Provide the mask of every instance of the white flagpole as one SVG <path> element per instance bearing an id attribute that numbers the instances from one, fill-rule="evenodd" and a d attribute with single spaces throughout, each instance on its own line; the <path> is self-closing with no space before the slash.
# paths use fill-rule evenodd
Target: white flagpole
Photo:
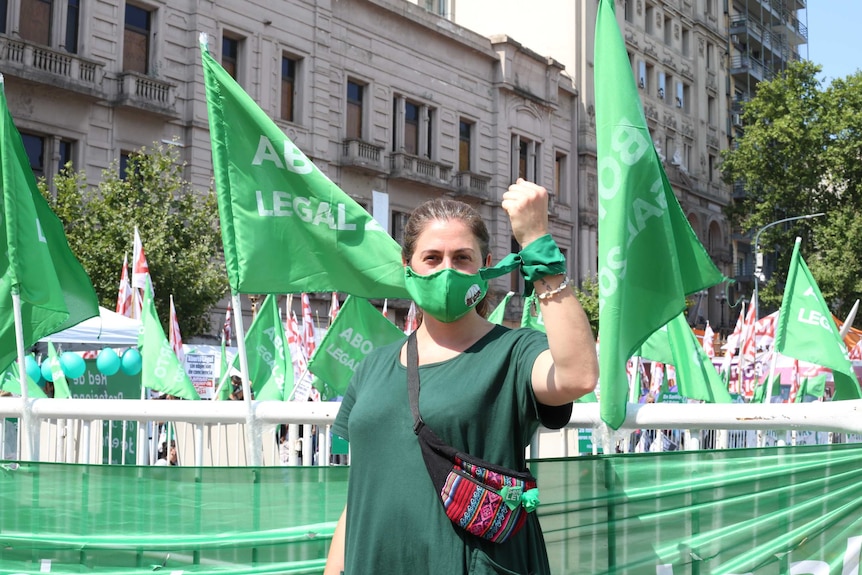
<path id="1" fill-rule="evenodd" d="M 262 465 L 262 444 L 259 436 L 255 431 L 254 405 L 251 396 L 251 387 L 249 381 L 249 377 L 247 353 L 244 338 L 245 336 L 242 317 L 242 311 L 240 295 L 232 293 L 234 320 L 237 330 L 237 345 L 240 358 L 240 367 L 243 391 L 243 399 L 248 409 L 246 419 L 246 439 L 249 452 L 249 465 L 255 467 Z"/>
<path id="2" fill-rule="evenodd" d="M 32 434 L 30 433 L 31 413 L 25 358 L 23 330 L 20 295 L 17 288 L 12 291 L 13 309 L 13 317 L 15 328 L 16 343 L 18 354 L 19 381 L 23 403 L 22 415 L 19 427 L 19 436 L 21 448 L 19 459 L 23 461 L 30 461 L 33 453 Z"/>

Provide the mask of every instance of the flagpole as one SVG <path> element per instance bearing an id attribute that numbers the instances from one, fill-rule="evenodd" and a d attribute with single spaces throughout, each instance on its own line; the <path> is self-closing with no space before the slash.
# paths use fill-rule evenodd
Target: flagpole
<path id="1" fill-rule="evenodd" d="M 252 467 L 261 466 L 262 460 L 260 437 L 254 431 L 255 424 L 254 411 L 249 380 L 249 372 L 242 313 L 240 294 L 232 293 L 234 320 L 237 327 L 237 346 L 240 357 L 240 365 L 243 393 L 243 399 L 247 406 L 246 425 L 246 439 L 249 452 L 249 462 Z"/>
<path id="2" fill-rule="evenodd" d="M 30 432 L 31 414 L 25 357 L 23 329 L 20 295 L 16 286 L 12 291 L 13 309 L 13 315 L 18 356 L 19 381 L 23 403 L 19 433 L 21 447 L 20 460 L 25 461 L 30 461 L 33 453 L 32 436 Z"/>

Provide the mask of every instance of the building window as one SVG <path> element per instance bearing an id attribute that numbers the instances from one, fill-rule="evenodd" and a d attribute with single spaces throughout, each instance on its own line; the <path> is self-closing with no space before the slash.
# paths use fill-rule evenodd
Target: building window
<path id="1" fill-rule="evenodd" d="M 459 120 L 459 170 L 462 172 L 470 172 L 472 167 L 471 159 L 472 153 L 472 138 L 474 127 L 473 123 L 463 119 Z"/>
<path id="2" fill-rule="evenodd" d="M 435 155 L 435 148 L 436 110 L 425 105 L 407 99 L 402 96 L 396 96 L 393 100 L 393 136 L 392 147 L 393 151 L 434 159 Z"/>
<path id="3" fill-rule="evenodd" d="M 708 158 L 708 170 L 707 177 L 709 182 L 711 183 L 715 181 L 715 171 L 717 164 L 717 159 L 715 155 L 709 153 Z"/>
<path id="4" fill-rule="evenodd" d="M 683 27 L 681 37 L 681 47 L 683 56 L 690 57 L 690 32 L 688 28 Z"/>
<path id="5" fill-rule="evenodd" d="M 642 60 L 638 62 L 638 82 L 639 88 L 644 89 L 648 89 L 647 64 Z"/>
<path id="6" fill-rule="evenodd" d="M 363 139 L 363 102 L 365 86 L 353 80 L 348 80 L 347 85 L 347 112 L 346 137 L 352 139 Z"/>
<path id="7" fill-rule="evenodd" d="M 716 125 L 716 99 L 712 96 L 708 96 L 707 101 L 707 109 L 708 123 L 711 127 Z"/>
<path id="8" fill-rule="evenodd" d="M 554 191 L 559 202 L 567 205 L 569 201 L 568 154 L 558 151 L 555 156 Z"/>
<path id="9" fill-rule="evenodd" d="M 522 275 L 519 269 L 517 269 L 510 273 L 510 285 L 509 290 L 519 294 L 524 292 L 525 283 Z M 520 253 L 521 247 L 517 240 L 512 236 L 510 239 L 510 247 L 511 253 L 515 254 Z"/>
<path id="10" fill-rule="evenodd" d="M 239 72 L 238 68 L 239 64 L 240 40 L 224 34 L 222 42 L 222 50 L 221 65 L 233 79 L 239 82 L 238 76 Z"/>
<path id="11" fill-rule="evenodd" d="M 67 163 L 73 162 L 74 142 L 62 138 L 21 132 L 21 136 L 31 169 L 36 179 L 45 178 L 50 186 L 53 180 L 53 176 L 61 171 Z"/>
<path id="12" fill-rule="evenodd" d="M 392 210 L 391 215 L 391 235 L 399 244 L 403 243 L 405 227 L 410 214 L 408 213 L 395 210 Z"/>
<path id="13" fill-rule="evenodd" d="M 148 69 L 151 28 L 151 12 L 131 4 L 126 4 L 125 13 L 123 59 L 123 71 L 128 72 L 136 72 L 142 74 L 148 74 Z"/>
<path id="14" fill-rule="evenodd" d="M 298 61 L 285 55 L 282 56 L 281 77 L 281 119 L 290 122 L 295 122 L 295 117 L 296 77 Z"/>
<path id="15" fill-rule="evenodd" d="M 74 54 L 78 54 L 78 42 L 80 18 L 80 0 L 68 0 L 67 5 L 65 39 L 64 46 L 67 52 Z"/>
<path id="16" fill-rule="evenodd" d="M 633 5 L 635 0 L 625 0 L 624 5 L 624 15 L 625 21 L 630 23 L 633 22 Z"/>
<path id="17" fill-rule="evenodd" d="M 0 34 L 7 34 L 7 20 L 8 4 L 8 0 L 0 0 Z"/>
<path id="18" fill-rule="evenodd" d="M 50 45 L 52 4 L 51 0 L 21 0 L 21 12 L 22 16 L 19 22 L 19 34 L 23 40 L 47 46 Z"/>
<path id="19" fill-rule="evenodd" d="M 652 4 L 647 4 L 645 10 L 645 29 L 646 33 L 651 35 L 654 34 L 655 16 L 655 8 Z"/>
<path id="20" fill-rule="evenodd" d="M 132 152 L 125 151 L 121 151 L 119 158 L 118 174 L 120 179 L 125 180 L 129 173 L 129 162 Z"/>
<path id="21" fill-rule="evenodd" d="M 538 182 L 539 178 L 538 169 L 540 153 L 540 144 L 515 134 L 512 139 L 512 150 L 514 161 L 512 167 L 512 180 L 519 178 L 534 182 Z"/>
<path id="22" fill-rule="evenodd" d="M 424 5 L 425 9 L 439 16 L 444 17 L 448 17 L 448 4 L 449 0 L 425 0 Z"/>
<path id="23" fill-rule="evenodd" d="M 665 72 L 658 72 L 658 84 L 657 95 L 660 100 L 664 101 L 666 96 L 667 79 Z"/>
<path id="24" fill-rule="evenodd" d="M 706 66 L 708 70 L 714 69 L 714 55 L 715 47 L 711 42 L 707 42 L 706 47 Z"/>
<path id="25" fill-rule="evenodd" d="M 41 136 L 21 132 L 21 135 L 30 166 L 37 179 L 46 175 L 46 139 Z"/>
<path id="26" fill-rule="evenodd" d="M 673 24 L 671 17 L 665 17 L 663 22 L 664 36 L 664 42 L 666 46 L 671 46 L 673 42 L 672 35 Z"/>
<path id="27" fill-rule="evenodd" d="M 419 149 L 419 112 L 420 108 L 417 104 L 408 101 L 405 105 L 405 117 L 404 146 L 405 152 L 412 155 L 418 155 Z"/>

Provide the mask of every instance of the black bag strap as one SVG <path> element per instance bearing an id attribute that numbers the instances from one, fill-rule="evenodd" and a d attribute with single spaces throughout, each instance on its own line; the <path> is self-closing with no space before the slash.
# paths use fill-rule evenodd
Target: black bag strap
<path id="1" fill-rule="evenodd" d="M 407 368 L 408 390 L 410 405 L 414 420 L 414 433 L 418 435 L 424 423 L 419 412 L 418 402 L 420 385 L 418 369 L 418 345 L 415 331 L 409 335 L 407 342 Z"/>

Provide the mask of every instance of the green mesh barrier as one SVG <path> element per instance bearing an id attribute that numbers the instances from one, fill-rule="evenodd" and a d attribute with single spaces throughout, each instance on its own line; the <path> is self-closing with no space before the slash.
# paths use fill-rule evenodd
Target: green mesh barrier
<path id="1" fill-rule="evenodd" d="M 862 444 L 618 455 L 535 461 L 530 464 L 539 481 L 541 504 L 539 510 L 554 574 L 811 574 L 858 575 L 862 538 Z M 57 464 L 0 464 L 0 575 L 40 573 L 215 573 L 219 574 L 322 573 L 333 528 L 346 499 L 347 467 L 194 468 L 175 467 L 93 466 Z"/>

